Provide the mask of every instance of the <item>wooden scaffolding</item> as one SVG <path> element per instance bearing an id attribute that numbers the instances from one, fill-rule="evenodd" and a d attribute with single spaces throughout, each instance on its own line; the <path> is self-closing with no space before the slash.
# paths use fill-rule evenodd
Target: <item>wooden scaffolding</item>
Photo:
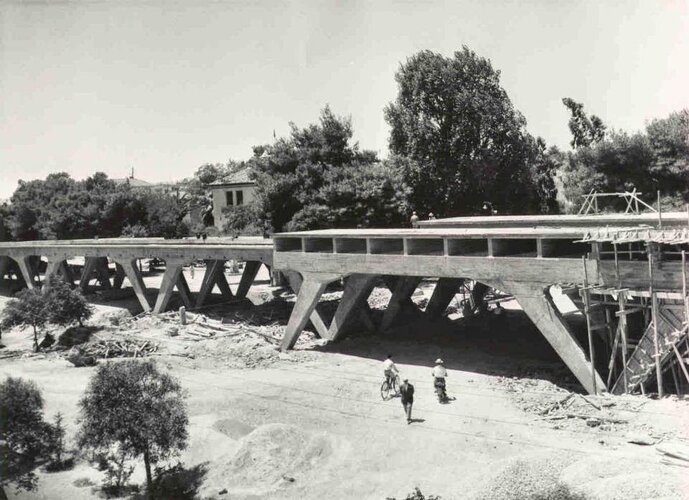
<path id="1" fill-rule="evenodd" d="M 592 244 L 594 260 L 614 259 L 617 282 L 614 287 L 591 283 L 584 264 L 584 283 L 562 288 L 585 315 L 591 364 L 607 375 L 605 389 L 614 394 L 634 393 L 639 390 L 642 394 L 655 393 L 662 397 L 667 391 L 685 395 L 689 390 L 689 302 L 687 287 L 687 252 L 689 248 L 689 228 L 669 230 L 645 228 L 612 230 L 607 228 L 587 235 L 580 241 Z M 620 262 L 624 260 L 646 260 L 648 264 L 648 286 L 643 288 L 625 287 L 620 275 Z M 655 286 L 654 274 L 666 260 L 681 261 L 681 289 L 663 290 Z"/>

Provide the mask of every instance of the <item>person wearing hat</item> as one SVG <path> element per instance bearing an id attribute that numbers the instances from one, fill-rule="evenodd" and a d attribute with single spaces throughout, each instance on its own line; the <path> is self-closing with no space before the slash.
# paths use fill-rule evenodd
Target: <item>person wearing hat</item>
<path id="1" fill-rule="evenodd" d="M 418 227 L 418 224 L 419 218 L 416 211 L 413 211 L 410 221 L 412 228 L 414 228 Z"/>
<path id="2" fill-rule="evenodd" d="M 410 384 L 407 378 L 404 378 L 403 382 L 400 387 L 401 400 L 406 416 L 408 425 L 412 422 L 412 417 L 411 417 L 413 401 L 414 390 L 414 386 Z"/>
<path id="3" fill-rule="evenodd" d="M 435 362 L 435 365 L 432 371 L 432 375 L 434 379 L 434 386 L 438 395 L 439 401 L 443 401 L 446 397 L 446 386 L 445 379 L 448 375 L 442 359 L 438 358 Z"/>

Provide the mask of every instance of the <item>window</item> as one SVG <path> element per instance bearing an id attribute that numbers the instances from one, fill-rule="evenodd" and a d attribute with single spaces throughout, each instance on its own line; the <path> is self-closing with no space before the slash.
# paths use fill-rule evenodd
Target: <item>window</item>
<path id="1" fill-rule="evenodd" d="M 226 206 L 232 206 L 234 205 L 233 198 L 233 192 L 231 191 L 227 191 L 225 192 L 226 202 Z"/>
<path id="2" fill-rule="evenodd" d="M 243 191 L 241 190 L 237 190 L 236 193 L 236 205 L 243 205 Z"/>

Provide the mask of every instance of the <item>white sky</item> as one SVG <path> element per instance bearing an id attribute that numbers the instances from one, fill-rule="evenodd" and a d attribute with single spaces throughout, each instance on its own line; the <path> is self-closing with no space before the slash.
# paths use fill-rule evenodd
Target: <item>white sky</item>
<path id="1" fill-rule="evenodd" d="M 124 177 L 133 165 L 136 177 L 151 181 L 169 181 L 191 175 L 201 163 L 249 158 L 252 146 L 272 141 L 273 129 L 279 135 L 287 135 L 289 120 L 301 126 L 316 120 L 320 109 L 328 102 L 337 114 L 352 116 L 356 138 L 363 147 L 387 154 L 388 128 L 383 117 L 383 107 L 396 96 L 394 73 L 402 61 L 418 50 L 429 49 L 450 55 L 464 43 L 502 71 L 502 83 L 516 107 L 526 116 L 530 132 L 564 148 L 570 140 L 562 97 L 572 97 L 613 127 L 633 131 L 641 129 L 646 121 L 689 106 L 689 1 L 613 0 L 427 1 L 180 1 L 0 1 L 0 198 L 9 198 L 19 179 L 43 178 L 52 171 L 66 171 L 78 179 L 100 170 L 114 177 Z"/>

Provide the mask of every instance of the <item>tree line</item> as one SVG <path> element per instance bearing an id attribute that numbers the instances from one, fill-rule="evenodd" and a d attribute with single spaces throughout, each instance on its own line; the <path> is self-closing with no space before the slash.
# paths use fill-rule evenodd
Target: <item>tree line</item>
<path id="1" fill-rule="evenodd" d="M 599 117 L 587 114 L 583 105 L 570 98 L 562 99 L 571 116 L 572 150 L 564 152 L 528 132 L 524 116 L 515 108 L 490 61 L 464 46 L 450 57 L 424 50 L 406 59 L 396 73 L 397 97 L 383 109 L 390 130 L 388 158 L 380 159 L 376 153 L 358 147 L 350 118 L 337 115 L 326 105 L 317 121 L 302 128 L 291 122 L 289 135 L 253 148 L 253 154 L 247 161 L 201 165 L 192 177 L 182 182 L 185 199 L 115 184 L 102 173 L 77 182 L 64 173 L 52 174 L 44 181 L 21 182 L 3 215 L 13 239 L 35 239 L 104 236 L 181 236 L 190 232 L 183 219 L 190 209 L 190 199 L 207 207 L 210 203 L 204 186 L 246 168 L 256 185 L 256 203 L 225 209 L 222 226 L 226 234 L 261 234 L 268 225 L 277 231 L 346 227 L 397 227 L 407 224 L 412 211 L 444 217 L 479 214 L 486 201 L 501 214 L 555 213 L 575 210 L 589 190 L 617 192 L 636 188 L 652 199 L 657 190 L 663 191 L 665 206 L 677 207 L 689 200 L 689 109 L 650 122 L 643 131 L 632 134 L 608 128 Z"/>

